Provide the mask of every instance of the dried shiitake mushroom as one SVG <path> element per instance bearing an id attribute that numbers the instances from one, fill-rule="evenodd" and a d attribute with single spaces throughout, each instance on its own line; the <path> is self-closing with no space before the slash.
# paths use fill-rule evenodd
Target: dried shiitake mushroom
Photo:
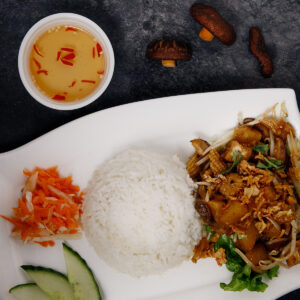
<path id="1" fill-rule="evenodd" d="M 252 53 L 257 59 L 261 65 L 261 72 L 264 77 L 271 77 L 273 73 L 273 64 L 270 56 L 266 48 L 265 41 L 260 29 L 257 27 L 253 27 L 250 29 L 249 36 L 249 46 Z"/>
<path id="2" fill-rule="evenodd" d="M 148 46 L 146 52 L 146 56 L 151 59 L 157 59 L 162 60 L 162 65 L 166 67 L 175 67 L 176 65 L 176 60 L 189 60 L 191 57 L 191 53 L 186 43 L 174 40 L 169 41 L 163 40 L 153 40 Z"/>
<path id="3" fill-rule="evenodd" d="M 191 6 L 190 12 L 191 16 L 199 23 L 203 26 L 203 27 L 199 35 L 199 37 L 205 41 L 211 41 L 216 36 L 220 41 L 226 45 L 231 45 L 235 42 L 236 38 L 236 34 L 234 29 L 232 25 L 227 22 L 214 8 L 201 3 L 196 3 Z"/>

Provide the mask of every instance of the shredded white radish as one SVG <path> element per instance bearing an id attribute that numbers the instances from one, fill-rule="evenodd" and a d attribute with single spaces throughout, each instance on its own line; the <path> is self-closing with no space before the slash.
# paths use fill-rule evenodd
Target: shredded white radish
<path id="1" fill-rule="evenodd" d="M 36 187 L 38 176 L 38 171 L 35 171 L 27 180 L 25 184 L 25 186 L 23 190 L 23 195 L 26 195 L 27 192 L 32 192 Z"/>
<path id="2" fill-rule="evenodd" d="M 49 190 L 56 194 L 56 195 L 60 196 L 66 200 L 71 204 L 75 203 L 73 201 L 68 195 L 61 191 L 50 185 L 48 185 Z"/>
<path id="3" fill-rule="evenodd" d="M 31 212 L 35 209 L 34 208 L 32 201 L 32 192 L 28 191 L 27 191 L 25 195 L 26 203 L 27 209 L 28 207 L 29 212 Z"/>
<path id="4" fill-rule="evenodd" d="M 66 220 L 66 217 L 62 216 L 62 215 L 55 212 L 53 212 L 53 215 L 64 220 Z"/>
<path id="5" fill-rule="evenodd" d="M 46 201 L 47 200 L 57 201 L 59 199 L 55 197 L 45 197 Z"/>

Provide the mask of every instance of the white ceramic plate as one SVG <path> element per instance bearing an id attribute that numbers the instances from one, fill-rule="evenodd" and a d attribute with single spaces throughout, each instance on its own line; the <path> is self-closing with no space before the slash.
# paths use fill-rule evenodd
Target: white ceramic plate
<path id="1" fill-rule="evenodd" d="M 84 188 L 97 165 L 121 151 L 131 147 L 146 148 L 172 154 L 177 153 L 185 161 L 192 151 L 189 141 L 196 137 L 208 138 L 221 133 L 237 124 L 237 113 L 242 112 L 244 116 L 255 117 L 277 102 L 285 102 L 289 115 L 289 119 L 299 135 L 300 131 L 300 122 L 295 93 L 288 89 L 263 89 L 259 90 L 246 90 L 211 93 L 172 97 L 135 103 L 101 111 L 79 119 L 61 127 L 39 138 L 20 148 L 0 155 L 0 213 L 10 215 L 12 207 L 16 205 L 17 198 L 24 180 L 22 173 L 23 168 L 31 169 L 35 166 L 49 167 L 57 164 L 62 175 L 72 174 L 75 182 Z M 266 292 L 262 294 L 246 292 L 239 293 L 225 292 L 219 287 L 219 282 L 229 282 L 231 275 L 224 266 L 220 269 L 212 259 L 201 260 L 196 264 L 188 262 L 159 276 L 152 276 L 140 279 L 135 279 L 112 269 L 99 259 L 84 237 L 83 239 L 69 242 L 88 262 L 100 283 L 104 300 L 149 300 L 158 299 L 162 300 L 237 299 L 274 299 L 289 291 L 300 287 L 300 265 L 288 270 L 281 269 L 279 278 L 272 279 Z M 9 288 L 16 284 L 24 283 L 28 281 L 18 266 L 24 264 L 44 265 L 65 272 L 62 248 L 60 242 L 53 248 L 43 248 L 37 245 L 24 245 L 19 241 L 9 237 L 11 225 L 0 219 L 0 299 L 12 299 L 8 293 Z"/>

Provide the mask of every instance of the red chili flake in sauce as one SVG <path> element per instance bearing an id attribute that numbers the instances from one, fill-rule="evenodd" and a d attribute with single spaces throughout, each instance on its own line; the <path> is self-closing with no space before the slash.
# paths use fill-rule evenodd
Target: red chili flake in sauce
<path id="1" fill-rule="evenodd" d="M 48 71 L 46 70 L 39 70 L 38 69 L 37 74 L 44 73 L 46 75 L 48 75 Z"/>
<path id="2" fill-rule="evenodd" d="M 59 51 L 57 52 L 57 56 L 56 60 L 58 61 L 61 55 L 61 51 Z"/>
<path id="3" fill-rule="evenodd" d="M 58 101 L 62 101 L 65 100 L 65 96 L 56 94 L 54 97 L 51 98 Z"/>
<path id="4" fill-rule="evenodd" d="M 74 49 L 68 48 L 61 48 L 61 50 L 69 52 L 74 52 Z"/>
<path id="5" fill-rule="evenodd" d="M 33 60 L 38 68 L 39 70 L 41 67 L 41 65 L 34 57 Z"/>
<path id="6" fill-rule="evenodd" d="M 67 54 L 67 55 L 63 57 L 63 59 L 70 60 L 74 58 L 75 58 L 75 54 L 73 53 L 69 53 L 71 54 Z"/>
<path id="7" fill-rule="evenodd" d="M 94 59 L 95 57 L 95 47 L 93 47 L 92 55 Z"/>
<path id="8" fill-rule="evenodd" d="M 94 84 L 97 82 L 93 80 L 81 80 L 81 82 L 86 83 L 90 83 Z"/>
<path id="9" fill-rule="evenodd" d="M 64 30 L 67 31 L 79 31 L 75 28 L 71 27 L 68 27 Z"/>
<path id="10" fill-rule="evenodd" d="M 100 53 L 102 50 L 102 48 L 100 44 L 98 43 L 96 44 L 98 56 L 99 58 L 100 56 L 101 53 Z"/>
<path id="11" fill-rule="evenodd" d="M 40 53 L 35 44 L 34 43 L 33 47 L 35 51 L 39 56 L 43 57 L 44 56 Z"/>
<path id="12" fill-rule="evenodd" d="M 98 74 L 104 74 L 104 70 L 102 71 L 97 71 Z"/>
<path id="13" fill-rule="evenodd" d="M 73 81 L 69 87 L 73 87 L 75 85 L 76 81 Z"/>
<path id="14" fill-rule="evenodd" d="M 61 58 L 61 62 L 66 65 L 73 66 L 73 63 L 70 62 L 66 60 L 62 59 Z"/>

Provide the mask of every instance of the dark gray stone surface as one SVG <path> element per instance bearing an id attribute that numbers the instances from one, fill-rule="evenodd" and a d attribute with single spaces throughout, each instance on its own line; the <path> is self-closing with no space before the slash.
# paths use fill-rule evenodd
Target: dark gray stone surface
<path id="1" fill-rule="evenodd" d="M 69 121 L 92 112 L 109 107 L 140 100 L 173 95 L 212 91 L 249 88 L 285 87 L 294 88 L 300 101 L 300 0 L 216 0 L 203 2 L 213 6 L 228 20 L 234 25 L 237 33 L 237 42 L 229 48 L 215 39 L 210 43 L 203 42 L 197 36 L 201 27 L 189 16 L 189 8 L 196 1 L 192 0 L 130 0 L 126 1 L 116 0 L 62 0 L 58 1 L 50 0 L 0 0 L 0 7 L 0 135 L 0 153 L 17 147 Z M 116 55 L 116 64 L 114 76 L 108 89 L 96 102 L 84 108 L 73 111 L 57 111 L 44 107 L 31 98 L 20 81 L 17 66 L 17 54 L 22 39 L 29 28 L 36 22 L 46 16 L 58 12 L 72 12 L 82 14 L 99 24 L 111 40 Z M 151 61 L 145 58 L 145 48 L 152 39 L 173 38 L 188 42 L 194 52 L 190 62 L 179 62 L 175 69 L 163 68 L 159 61 Z M 248 47 L 248 34 L 250 26 L 260 26 L 265 37 L 266 43 L 274 62 L 275 72 L 271 79 L 264 79 L 261 75 L 258 63 L 250 53 Z M 295 292 L 280 299 L 300 299 L 300 292 Z"/>

